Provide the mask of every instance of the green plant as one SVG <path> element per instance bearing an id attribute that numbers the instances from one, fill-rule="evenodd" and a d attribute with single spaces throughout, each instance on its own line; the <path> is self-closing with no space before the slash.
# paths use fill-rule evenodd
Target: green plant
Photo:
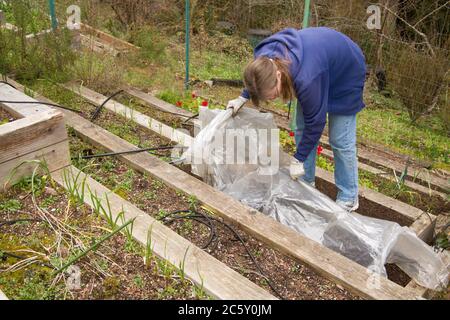
<path id="1" fill-rule="evenodd" d="M 110 233 L 107 234 L 102 237 L 92 245 L 86 249 L 81 251 L 73 257 L 69 259 L 66 263 L 55 272 L 57 274 L 62 272 L 72 265 L 77 261 L 88 254 L 89 252 L 94 251 L 104 242 L 110 239 L 110 238 L 124 229 L 125 229 L 134 222 L 135 219 L 131 219 L 125 223 L 121 226 L 117 228 Z"/>
<path id="2" fill-rule="evenodd" d="M 190 209 L 192 210 L 196 210 L 197 206 L 199 202 L 195 195 L 189 195 L 188 201 Z"/>
<path id="3" fill-rule="evenodd" d="M 16 0 L 10 1 L 6 11 L 7 13 L 6 18 L 17 27 L 18 32 L 8 31 L 6 32 L 0 31 L 0 71 L 1 74 L 15 73 L 18 79 L 31 80 L 39 78 L 49 78 L 62 81 L 68 80 L 68 70 L 76 57 L 71 48 L 72 39 L 70 31 L 61 28 L 49 33 L 45 33 L 28 40 L 27 35 L 40 32 L 49 28 L 49 21 L 44 13 L 39 8 L 35 1 L 27 0 Z"/>
<path id="4" fill-rule="evenodd" d="M 106 93 L 116 91 L 123 83 L 123 77 L 124 71 L 121 65 L 112 57 L 107 55 L 101 56 L 95 53 L 85 53 L 76 60 L 71 68 L 72 73 L 75 79 L 82 81 L 83 85 L 87 86 L 99 92 Z"/>
<path id="5" fill-rule="evenodd" d="M 0 203 L 0 211 L 7 212 L 15 212 L 21 209 L 22 208 L 22 204 L 16 199 L 9 199 L 2 203 Z"/>
<path id="6" fill-rule="evenodd" d="M 187 247 L 185 253 L 183 257 L 183 260 L 180 262 L 178 270 L 178 273 L 182 282 L 186 281 L 185 280 L 185 266 L 187 255 L 189 248 L 190 247 Z"/>
<path id="7" fill-rule="evenodd" d="M 63 170 L 63 179 L 65 187 L 69 196 L 70 201 L 75 204 L 84 204 L 85 191 L 87 175 L 83 175 L 84 177 L 79 181 L 80 177 L 82 177 L 83 170 L 80 170 L 76 175 L 70 170 Z M 86 169 L 86 167 L 82 169 Z"/>
<path id="8" fill-rule="evenodd" d="M 166 55 L 166 51 L 167 43 L 166 38 L 161 35 L 152 28 L 151 27 L 147 27 L 139 30 L 131 35 L 131 39 L 133 43 L 141 48 L 137 54 L 139 59 L 144 59 L 151 62 L 156 63 L 161 63 L 165 61 Z"/>
<path id="9" fill-rule="evenodd" d="M 144 287 L 144 283 L 142 277 L 140 275 L 136 275 L 133 279 L 133 282 L 137 287 L 142 288 Z"/>
<path id="10" fill-rule="evenodd" d="M 147 239 L 145 248 L 144 259 L 144 263 L 147 267 L 150 266 L 152 259 L 154 255 L 153 253 L 152 240 L 152 235 L 153 223 L 147 233 Z"/>

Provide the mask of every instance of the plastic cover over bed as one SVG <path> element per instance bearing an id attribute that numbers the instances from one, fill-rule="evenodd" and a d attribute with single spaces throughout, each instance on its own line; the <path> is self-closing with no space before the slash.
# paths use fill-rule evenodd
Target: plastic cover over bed
<path id="1" fill-rule="evenodd" d="M 191 147 L 184 155 L 185 161 L 192 165 L 192 172 L 200 176 L 208 183 L 245 204 L 267 215 L 307 237 L 335 251 L 381 275 L 386 276 L 385 264 L 394 263 L 419 284 L 430 289 L 438 289 L 448 286 L 449 266 L 441 256 L 419 238 L 408 228 L 393 222 L 364 216 L 356 213 L 348 213 L 342 209 L 331 199 L 305 182 L 291 180 L 289 173 L 289 156 L 280 150 L 278 145 L 268 138 L 270 132 L 277 132 L 271 113 L 261 113 L 255 109 L 243 108 L 234 118 L 230 110 L 212 110 L 202 107 L 199 111 L 203 129 L 197 134 Z M 245 144 L 227 143 L 233 139 L 227 140 L 226 131 L 228 136 L 241 138 L 245 136 Z M 246 161 L 237 161 L 238 155 Z M 267 132 L 268 137 L 261 138 Z M 257 161 L 252 161 L 256 154 Z M 231 162 L 230 153 L 234 157 Z"/>

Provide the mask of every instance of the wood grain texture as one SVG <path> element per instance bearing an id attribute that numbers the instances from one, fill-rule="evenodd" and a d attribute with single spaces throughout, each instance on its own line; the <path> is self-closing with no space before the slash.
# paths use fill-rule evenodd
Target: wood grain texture
<path id="1" fill-rule="evenodd" d="M 0 126 L 0 165 L 8 161 L 38 150 L 44 147 L 56 144 L 63 141 L 68 141 L 67 134 L 62 113 L 56 110 L 44 112 L 14 121 Z"/>
<path id="2" fill-rule="evenodd" d="M 50 172 L 66 167 L 70 164 L 68 141 L 63 141 L 51 146 L 48 146 L 28 154 L 19 157 L 1 164 L 0 167 L 0 190 L 7 188 L 20 180 L 23 176 L 31 176 L 35 168 L 39 166 L 39 163 L 29 161 L 40 161 L 45 164 Z M 38 174 L 45 174 L 48 173 L 40 169 Z"/>

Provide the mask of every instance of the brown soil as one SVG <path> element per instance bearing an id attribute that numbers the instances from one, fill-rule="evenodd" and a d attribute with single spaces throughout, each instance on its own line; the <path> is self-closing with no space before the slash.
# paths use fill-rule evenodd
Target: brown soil
<path id="1" fill-rule="evenodd" d="M 10 114 L 4 109 L 1 106 L 0 108 L 0 125 L 2 124 L 11 122 L 16 120 L 17 119 Z"/>
<path id="2" fill-rule="evenodd" d="M 135 299 L 190 299 L 197 298 L 192 284 L 187 281 L 181 281 L 177 275 L 173 273 L 165 276 L 158 270 L 158 259 L 154 258 L 149 266 L 145 266 L 142 259 L 143 249 L 136 242 L 130 241 L 122 234 L 117 234 L 101 245 L 99 249 L 75 263 L 81 270 L 81 288 L 67 291 L 63 281 L 59 281 L 52 290 L 50 284 L 54 277 L 51 273 L 54 270 L 47 259 L 43 260 L 48 266 L 35 264 L 14 272 L 0 272 L 0 285 L 7 296 L 11 299 Z M 37 196 L 37 203 L 44 207 L 61 221 L 65 221 L 65 216 L 69 216 L 65 223 L 75 228 L 86 237 L 85 245 L 89 247 L 89 242 L 106 234 L 104 230 L 110 228 L 103 219 L 92 214 L 90 209 L 83 205 L 72 206 L 68 209 L 68 199 L 63 190 L 48 188 Z M 4 225 L 0 227 L 0 252 L 9 252 L 20 249 L 32 249 L 55 259 L 55 253 L 52 249 L 56 239 L 55 235 L 48 225 L 42 222 L 22 222 L 11 225 Z M 21 218 L 39 218 L 36 207 L 33 205 L 29 189 L 14 188 L 5 194 L 0 194 L 0 205 L 12 199 L 20 200 L 20 209 L 2 208 L 0 223 Z M 20 260 L 4 255 L 0 260 L 0 268 L 4 270 Z M 69 250 L 62 246 L 63 256 L 66 260 L 69 256 Z M 24 253 L 17 253 L 15 255 L 30 256 Z M 45 287 L 45 292 L 40 288 Z"/>

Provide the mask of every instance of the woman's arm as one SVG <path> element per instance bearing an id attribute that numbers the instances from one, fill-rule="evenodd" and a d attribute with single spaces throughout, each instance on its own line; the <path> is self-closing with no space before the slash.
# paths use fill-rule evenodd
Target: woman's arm
<path id="1" fill-rule="evenodd" d="M 301 162 L 304 162 L 308 156 L 320 139 L 326 123 L 326 118 L 328 107 L 329 81 L 329 75 L 327 70 L 320 73 L 305 86 L 301 91 L 297 93 L 297 97 L 301 106 L 303 112 L 305 125 L 300 144 L 297 146 L 297 150 L 294 157 Z"/>

